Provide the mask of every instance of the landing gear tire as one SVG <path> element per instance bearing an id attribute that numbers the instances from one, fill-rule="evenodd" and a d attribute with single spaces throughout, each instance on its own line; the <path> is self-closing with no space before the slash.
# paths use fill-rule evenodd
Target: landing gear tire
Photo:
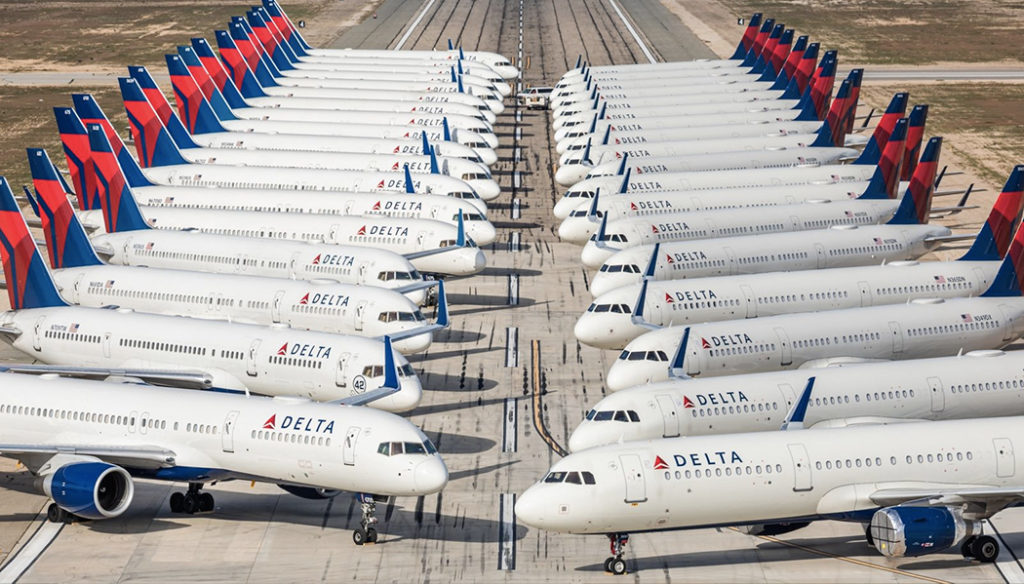
<path id="1" fill-rule="evenodd" d="M 983 534 L 973 541 L 971 547 L 972 556 L 980 562 L 987 563 L 991 563 L 995 561 L 999 554 L 999 545 L 995 538 Z"/>
<path id="2" fill-rule="evenodd" d="M 358 546 L 362 546 L 366 542 L 367 536 L 366 532 L 361 529 L 355 529 L 352 536 L 354 544 Z"/>
<path id="3" fill-rule="evenodd" d="M 172 513 L 183 513 L 184 498 L 185 498 L 184 494 L 180 492 L 175 492 L 170 495 L 169 501 L 170 509 Z"/>
<path id="4" fill-rule="evenodd" d="M 213 496 L 209 493 L 201 493 L 198 498 L 199 508 L 199 512 L 210 512 L 214 510 L 215 505 L 215 501 Z"/>
<path id="5" fill-rule="evenodd" d="M 874 543 L 870 525 L 865 528 L 865 536 L 868 547 L 874 547 Z"/>
<path id="6" fill-rule="evenodd" d="M 961 546 L 961 553 L 964 558 L 973 558 L 973 545 L 977 538 L 977 536 L 970 536 L 964 540 Z"/>
<path id="7" fill-rule="evenodd" d="M 47 518 L 50 523 L 63 523 L 68 524 L 73 521 L 74 516 L 60 507 L 55 503 L 51 503 L 47 509 Z"/>
<path id="8" fill-rule="evenodd" d="M 604 562 L 604 571 L 610 573 L 611 571 L 611 563 L 616 559 L 611 557 L 607 558 Z"/>
<path id="9" fill-rule="evenodd" d="M 353 542 L 358 546 L 364 545 L 364 543 L 376 543 L 378 539 L 378 532 L 373 526 L 377 524 L 378 520 L 374 515 L 376 508 L 376 502 L 373 495 L 363 493 L 355 495 L 360 502 L 362 517 L 360 523 L 360 527 L 353 532 Z"/>
<path id="10" fill-rule="evenodd" d="M 366 543 L 376 543 L 378 539 L 378 532 L 372 527 L 367 529 L 366 536 Z"/>
<path id="11" fill-rule="evenodd" d="M 182 509 L 185 514 L 191 515 L 196 513 L 199 509 L 199 502 L 198 497 L 190 493 L 184 496 Z"/>
<path id="12" fill-rule="evenodd" d="M 620 558 L 611 558 L 609 564 L 609 570 L 612 574 L 617 575 L 622 575 L 626 573 L 626 563 L 624 559 Z"/>

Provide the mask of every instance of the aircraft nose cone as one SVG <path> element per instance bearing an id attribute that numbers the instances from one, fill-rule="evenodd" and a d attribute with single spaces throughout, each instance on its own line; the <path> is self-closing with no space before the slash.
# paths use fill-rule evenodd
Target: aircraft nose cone
<path id="1" fill-rule="evenodd" d="M 515 506 L 515 514 L 518 519 L 524 523 L 532 527 L 543 528 L 545 516 L 544 510 L 546 502 L 542 494 L 537 492 L 537 485 L 530 487 L 521 495 L 517 498 Z"/>
<path id="2" fill-rule="evenodd" d="M 581 217 L 571 217 L 561 222 L 558 230 L 558 234 L 561 240 L 566 242 L 584 245 L 596 229 L 596 226 L 586 219 Z"/>
<path id="3" fill-rule="evenodd" d="M 496 230 L 493 225 L 488 221 L 472 221 L 467 223 L 467 230 L 474 241 L 479 245 L 488 245 L 492 243 L 496 240 Z"/>
<path id="4" fill-rule="evenodd" d="M 610 367 L 606 379 L 606 385 L 609 390 L 614 391 L 618 391 L 636 385 L 646 383 L 646 381 L 633 371 L 630 371 L 630 367 L 624 361 L 616 360 Z"/>
<path id="5" fill-rule="evenodd" d="M 477 252 L 474 258 L 474 273 L 481 271 L 485 268 L 486 264 L 486 258 L 481 250 L 477 250 Z"/>
<path id="6" fill-rule="evenodd" d="M 636 274 L 597 272 L 593 277 L 590 288 L 591 293 L 595 298 L 617 288 L 633 284 L 638 284 L 642 281 L 638 274 Z"/>
<path id="7" fill-rule="evenodd" d="M 592 242 L 588 241 L 581 253 L 581 260 L 584 265 L 590 268 L 598 268 L 610 257 L 617 251 L 599 247 Z"/>
<path id="8" fill-rule="evenodd" d="M 486 180 L 471 180 L 467 182 L 469 183 L 480 197 L 485 201 L 490 201 L 495 199 L 499 196 L 501 191 L 500 187 L 496 181 L 492 179 L 488 179 Z"/>
<path id="9" fill-rule="evenodd" d="M 414 483 L 417 491 L 426 494 L 438 492 L 446 485 L 449 477 L 447 468 L 442 459 L 438 456 L 432 456 L 431 459 L 420 463 L 414 470 Z"/>
<path id="10" fill-rule="evenodd" d="M 561 165 L 555 174 L 555 179 L 558 184 L 562 186 L 571 186 L 584 179 L 591 169 L 591 166 L 580 163 Z"/>
<path id="11" fill-rule="evenodd" d="M 489 147 L 485 148 L 479 148 L 475 149 L 476 154 L 480 157 L 481 160 L 485 165 L 490 166 L 497 162 L 498 157 L 494 149 Z"/>
<path id="12" fill-rule="evenodd" d="M 603 444 L 608 442 L 600 440 L 602 432 L 592 427 L 594 425 L 585 421 L 574 430 L 569 439 L 568 444 L 569 450 L 574 453 Z"/>
<path id="13" fill-rule="evenodd" d="M 382 399 L 377 402 L 373 402 L 369 405 L 380 404 L 380 409 L 396 413 L 408 411 L 418 406 L 422 398 L 422 384 L 416 375 L 409 377 L 399 377 L 401 388 L 398 392 Z M 407 363 L 403 358 L 401 363 L 395 363 L 399 366 L 403 365 Z M 400 360 L 396 358 L 396 362 Z"/>

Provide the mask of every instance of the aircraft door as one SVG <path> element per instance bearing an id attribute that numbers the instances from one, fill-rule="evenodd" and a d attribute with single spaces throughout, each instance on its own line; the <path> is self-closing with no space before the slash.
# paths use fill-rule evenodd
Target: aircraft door
<path id="1" fill-rule="evenodd" d="M 343 214 L 346 215 L 351 215 L 352 213 L 352 209 L 354 202 L 352 199 L 346 201 L 344 209 L 345 209 Z"/>
<path id="2" fill-rule="evenodd" d="M 73 292 L 74 294 L 72 302 L 76 304 L 80 304 L 81 302 L 80 298 L 81 290 L 81 286 L 82 282 L 87 275 L 83 273 L 78 276 L 74 281 L 73 288 Z"/>
<path id="3" fill-rule="evenodd" d="M 700 376 L 702 369 L 702 348 L 698 342 L 690 342 L 689 339 L 687 347 L 681 347 L 677 350 L 684 351 L 683 369 L 686 375 L 693 377 Z"/>
<path id="4" fill-rule="evenodd" d="M 1000 312 L 1004 324 L 1002 328 L 1003 332 L 1003 341 L 1008 342 L 1014 339 L 1015 335 L 1014 330 L 1015 328 L 1013 315 L 1015 312 L 1012 308 L 1006 305 L 999 305 Z"/>
<path id="5" fill-rule="evenodd" d="M 787 334 L 783 328 L 779 327 L 775 327 L 774 330 L 777 336 L 779 345 L 780 365 L 783 366 L 787 366 L 791 365 L 793 361 L 792 356 L 792 349 L 790 341 Z"/>
<path id="6" fill-rule="evenodd" d="M 757 305 L 756 298 L 750 286 L 746 285 L 741 285 L 740 288 L 744 297 L 745 307 L 745 318 L 752 318 L 757 317 Z"/>
<path id="7" fill-rule="evenodd" d="M 278 290 L 275 294 L 272 304 L 272 322 L 277 323 L 281 323 L 281 308 L 283 296 L 286 292 L 283 290 Z"/>
<path id="8" fill-rule="evenodd" d="M 41 340 L 43 332 L 43 324 L 46 318 L 45 316 L 42 316 L 37 319 L 33 328 L 33 348 L 36 352 L 41 351 Z"/>
<path id="9" fill-rule="evenodd" d="M 738 263 L 737 263 L 734 251 L 728 247 L 723 247 L 723 251 L 724 251 L 727 257 L 727 262 L 728 264 L 726 274 L 730 275 L 734 275 L 738 273 L 739 269 Z"/>
<path id="10" fill-rule="evenodd" d="M 105 358 L 110 358 L 111 354 L 111 336 L 112 336 L 110 332 L 104 333 L 102 344 L 103 352 Z"/>
<path id="11" fill-rule="evenodd" d="M 993 443 L 995 449 L 997 468 L 997 476 L 1003 478 L 1012 477 L 1015 473 L 1015 461 L 1012 443 L 1010 439 L 1006 438 L 994 438 Z"/>
<path id="12" fill-rule="evenodd" d="M 354 312 L 355 323 L 355 331 L 363 331 L 364 323 L 366 315 L 366 308 L 369 301 L 362 301 L 358 303 Z"/>
<path id="13" fill-rule="evenodd" d="M 639 454 L 620 455 L 620 460 L 624 474 L 625 484 L 625 503 L 635 503 L 647 501 L 645 481 L 643 473 L 643 469 Z"/>
<path id="14" fill-rule="evenodd" d="M 233 435 L 235 427 L 235 424 L 239 415 L 239 410 L 233 410 L 228 413 L 224 421 L 222 432 L 222 448 L 223 452 L 230 453 L 234 453 L 234 444 Z"/>
<path id="15" fill-rule="evenodd" d="M 261 343 L 261 339 L 254 339 L 252 342 L 248 351 L 246 360 L 247 374 L 251 377 L 258 377 L 258 372 L 256 359 L 257 357 L 258 349 Z"/>
<path id="16" fill-rule="evenodd" d="M 903 349 L 903 340 L 902 329 L 899 323 L 895 321 L 890 321 L 889 326 L 892 338 L 892 351 L 894 355 L 898 355 L 902 353 Z"/>
<path id="17" fill-rule="evenodd" d="M 335 379 L 336 386 L 341 387 L 348 387 L 347 370 L 348 363 L 351 358 L 351 353 L 346 352 L 339 356 Z"/>
<path id="18" fill-rule="evenodd" d="M 290 259 L 289 266 L 289 278 L 296 279 L 298 275 L 299 258 L 299 254 L 295 252 Z"/>
<path id="19" fill-rule="evenodd" d="M 823 245 L 819 243 L 815 243 L 815 249 L 817 269 L 821 269 L 827 267 L 827 262 L 826 260 L 827 256 Z"/>
<path id="20" fill-rule="evenodd" d="M 139 434 L 143 435 L 147 434 L 148 425 L 151 421 L 149 412 L 142 412 L 139 422 Z"/>
<path id="21" fill-rule="evenodd" d="M 343 447 L 343 461 L 345 465 L 355 465 L 355 448 L 361 429 L 358 427 L 350 427 L 347 431 Z"/>
<path id="22" fill-rule="evenodd" d="M 927 380 L 931 396 L 931 412 L 936 413 L 943 411 L 944 407 L 944 389 L 941 380 L 936 377 L 929 377 Z"/>
<path id="23" fill-rule="evenodd" d="M 805 491 L 809 491 L 813 489 L 810 462 L 804 444 L 789 444 L 788 447 L 792 460 L 794 473 L 794 485 L 793 490 L 797 492 Z"/>
<path id="24" fill-rule="evenodd" d="M 858 282 L 858 286 L 860 295 L 860 306 L 864 307 L 871 306 L 873 303 L 870 286 L 867 282 L 862 281 Z"/>
<path id="25" fill-rule="evenodd" d="M 360 263 L 358 270 L 359 283 L 360 282 L 365 284 L 367 280 L 367 276 L 371 262 L 365 261 Z"/>
<path id="26" fill-rule="evenodd" d="M 663 437 L 669 438 L 679 436 L 680 432 L 679 428 L 680 422 L 673 399 L 669 394 L 655 396 L 663 417 Z"/>
<path id="27" fill-rule="evenodd" d="M 131 411 L 129 420 L 128 429 L 129 433 L 135 433 L 136 429 L 135 424 L 136 424 L 136 420 L 138 413 L 137 411 Z"/>

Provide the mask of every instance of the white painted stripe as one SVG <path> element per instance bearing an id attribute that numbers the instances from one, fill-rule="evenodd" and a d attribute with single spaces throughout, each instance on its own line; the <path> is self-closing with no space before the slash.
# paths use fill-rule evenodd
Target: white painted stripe
<path id="1" fill-rule="evenodd" d="M 506 352 L 505 367 L 517 367 L 519 362 L 518 339 L 518 327 L 506 327 Z"/>
<path id="2" fill-rule="evenodd" d="M 521 174 L 518 170 L 513 173 L 513 185 L 515 189 L 519 189 L 521 186 Z"/>
<path id="3" fill-rule="evenodd" d="M 516 252 L 520 251 L 521 241 L 521 235 L 519 231 L 510 233 L 509 246 L 509 252 Z"/>
<path id="4" fill-rule="evenodd" d="M 641 39 L 638 34 L 614 0 L 607 0 L 608 2 L 613 8 L 646 57 L 652 63 L 657 62 L 656 59 Z"/>
<path id="5" fill-rule="evenodd" d="M 522 128 L 518 126 L 515 129 L 515 141 L 517 142 L 521 141 L 522 137 Z"/>
<path id="6" fill-rule="evenodd" d="M 512 202 L 511 211 L 511 219 L 519 219 L 521 216 L 521 203 L 519 198 L 515 198 Z"/>
<path id="7" fill-rule="evenodd" d="M 513 158 L 515 163 L 517 163 L 521 161 L 521 149 L 518 145 L 514 149 L 514 154 Z"/>
<path id="8" fill-rule="evenodd" d="M 506 398 L 504 405 L 504 416 L 502 448 L 502 452 L 517 452 L 517 402 L 516 398 Z"/>
<path id="9" fill-rule="evenodd" d="M 991 529 L 985 529 L 986 532 L 997 540 L 1000 546 L 1000 551 L 995 563 L 996 566 L 1003 578 L 1009 584 L 1024 584 L 1024 571 L 1013 549 L 1009 547 L 990 519 L 987 522 Z"/>
<path id="10" fill-rule="evenodd" d="M 514 511 L 515 499 L 515 493 L 501 493 L 500 498 L 500 521 L 499 544 L 499 555 L 498 570 L 515 570 L 516 541 L 515 534 L 515 515 Z"/>
<path id="11" fill-rule="evenodd" d="M 508 275 L 508 305 L 519 305 L 519 278 L 518 274 L 514 273 Z"/>
<path id="12" fill-rule="evenodd" d="M 409 27 L 399 41 L 394 50 L 400 50 L 411 35 L 413 31 L 429 10 L 436 0 L 429 0 L 426 5 Z"/>
<path id="13" fill-rule="evenodd" d="M 522 111 L 517 109 L 515 116 L 515 118 L 517 123 L 522 121 Z"/>
<path id="14" fill-rule="evenodd" d="M 22 546 L 14 557 L 9 559 L 0 572 L 0 584 L 13 584 L 28 570 L 53 541 L 61 531 L 65 523 L 53 523 L 45 519 L 45 514 L 42 522 L 30 539 Z"/>

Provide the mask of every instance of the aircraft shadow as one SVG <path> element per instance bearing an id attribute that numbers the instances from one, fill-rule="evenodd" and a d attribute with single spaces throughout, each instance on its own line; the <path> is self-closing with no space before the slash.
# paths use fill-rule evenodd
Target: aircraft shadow
<path id="1" fill-rule="evenodd" d="M 452 392 L 482 391 L 492 389 L 498 386 L 497 381 L 477 376 L 475 377 L 468 375 L 464 376 L 448 374 L 425 374 L 420 376 L 422 386 L 424 391 L 437 392 L 447 391 Z M 462 387 L 458 387 L 461 379 Z"/>
<path id="2" fill-rule="evenodd" d="M 521 461 L 516 460 L 514 461 L 507 461 L 474 469 L 461 470 L 452 472 L 449 472 L 449 482 L 475 476 L 482 476 L 511 465 L 516 464 Z"/>
<path id="3" fill-rule="evenodd" d="M 479 275 L 492 276 L 506 276 L 516 274 L 520 277 L 532 277 L 542 275 L 542 271 L 534 269 L 523 268 L 488 267 L 481 271 Z M 471 297 L 476 298 L 476 296 L 470 295 Z"/>
<path id="4" fill-rule="evenodd" d="M 486 438 L 475 436 L 443 432 L 431 432 L 432 437 L 437 438 L 432 441 L 443 456 L 446 454 L 474 454 L 488 451 L 495 446 L 496 441 Z"/>
<path id="5" fill-rule="evenodd" d="M 403 415 L 409 417 L 423 415 L 429 415 L 477 407 L 504 404 L 505 398 L 493 398 L 485 399 L 479 398 L 476 402 L 469 401 L 465 402 L 459 402 L 418 407 L 410 412 Z"/>
<path id="6" fill-rule="evenodd" d="M 475 331 L 446 329 L 444 331 L 440 331 L 435 334 L 434 343 L 455 343 L 476 342 L 485 337 L 485 334 Z"/>
<path id="7" fill-rule="evenodd" d="M 538 223 L 534 222 L 510 221 L 499 221 L 491 220 L 492 225 L 496 228 L 507 229 L 535 229 L 544 227 Z"/>
<path id="8" fill-rule="evenodd" d="M 434 360 L 462 356 L 463 354 L 467 355 L 471 355 L 504 350 L 504 346 L 498 346 L 494 347 L 481 347 L 466 349 L 458 349 L 446 351 L 432 351 L 425 353 L 406 355 L 407 360 L 411 363 L 419 363 Z"/>

